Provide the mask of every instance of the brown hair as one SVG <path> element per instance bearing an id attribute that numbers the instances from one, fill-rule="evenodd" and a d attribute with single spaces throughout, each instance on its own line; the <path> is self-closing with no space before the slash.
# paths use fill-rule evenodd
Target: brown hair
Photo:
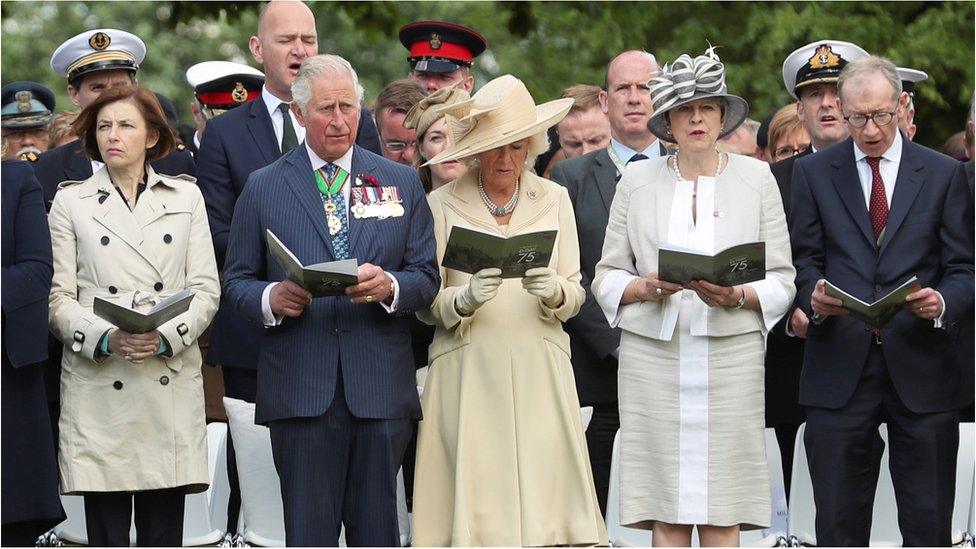
<path id="1" fill-rule="evenodd" d="M 794 102 L 784 106 L 777 110 L 770 121 L 768 133 L 768 143 L 767 148 L 768 158 L 773 159 L 776 149 L 781 141 L 788 139 L 797 129 L 805 129 L 797 114 L 797 103 Z"/>
<path id="2" fill-rule="evenodd" d="M 146 122 L 148 136 L 158 135 L 157 143 L 147 150 L 147 161 L 156 160 L 170 154 L 176 143 L 176 138 L 155 95 L 147 89 L 137 85 L 131 86 L 122 85 L 109 88 L 104 91 L 87 107 L 83 110 L 73 124 L 72 128 L 81 140 L 87 154 L 90 158 L 99 162 L 103 161 L 95 136 L 98 115 L 104 106 L 120 101 L 132 100 Z"/>
<path id="3" fill-rule="evenodd" d="M 57 147 L 68 137 L 76 138 L 72 125 L 79 115 L 79 111 L 62 111 L 53 116 L 48 128 L 48 148 L 52 149 Z"/>
<path id="4" fill-rule="evenodd" d="M 569 98 L 575 100 L 568 114 L 584 112 L 592 108 L 600 106 L 599 101 L 599 95 L 601 88 L 593 85 L 579 84 L 565 89 L 559 98 Z"/>
<path id="5" fill-rule="evenodd" d="M 377 130 L 380 131 L 382 120 L 386 109 L 405 114 L 415 105 L 427 96 L 425 89 L 416 82 L 406 79 L 400 79 L 392 82 L 383 88 L 377 97 L 374 108 L 374 114 Z"/>

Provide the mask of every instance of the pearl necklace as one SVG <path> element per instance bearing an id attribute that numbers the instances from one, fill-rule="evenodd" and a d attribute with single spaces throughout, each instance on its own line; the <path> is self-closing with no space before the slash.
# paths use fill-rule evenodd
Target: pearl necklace
<path id="1" fill-rule="evenodd" d="M 511 198 L 503 205 L 497 205 L 492 202 L 487 195 L 484 189 L 481 175 L 479 172 L 478 179 L 478 187 L 479 193 L 485 205 L 490 213 L 496 217 L 503 217 L 511 214 L 514 210 L 518 202 L 519 196 L 519 181 L 516 181 L 514 192 Z"/>
<path id="2" fill-rule="evenodd" d="M 719 151 L 717 151 L 718 157 L 718 161 L 715 176 L 716 177 L 722 172 L 724 163 L 724 155 Z M 685 180 L 678 166 L 678 152 L 674 156 L 674 167 L 678 180 L 681 181 Z"/>

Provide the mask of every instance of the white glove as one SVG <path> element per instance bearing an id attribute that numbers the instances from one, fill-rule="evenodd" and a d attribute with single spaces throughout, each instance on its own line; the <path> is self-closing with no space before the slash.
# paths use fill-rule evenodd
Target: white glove
<path id="1" fill-rule="evenodd" d="M 458 312 L 466 316 L 471 314 L 482 305 L 496 296 L 502 282 L 501 276 L 502 272 L 500 268 L 489 268 L 478 271 L 469 280 L 455 295 L 455 307 Z"/>
<path id="2" fill-rule="evenodd" d="M 563 298 L 562 288 L 558 283 L 557 274 L 554 270 L 546 267 L 540 267 L 527 270 L 522 280 L 522 285 L 527 292 L 540 298 L 546 305 L 554 308 L 562 302 Z"/>

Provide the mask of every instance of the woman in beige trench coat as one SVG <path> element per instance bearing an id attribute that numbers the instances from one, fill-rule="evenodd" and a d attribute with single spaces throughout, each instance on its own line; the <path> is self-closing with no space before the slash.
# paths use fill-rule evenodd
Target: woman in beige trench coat
<path id="1" fill-rule="evenodd" d="M 55 272 L 50 298 L 50 329 L 65 345 L 62 363 L 59 462 L 62 493 L 84 495 L 90 545 L 127 545 L 134 496 L 138 545 L 181 545 L 184 494 L 205 490 L 209 480 L 200 351 L 195 340 L 210 322 L 218 306 L 219 283 L 204 202 L 192 178 L 157 175 L 146 161 L 165 155 L 175 142 L 154 96 L 148 90 L 129 86 L 107 90 L 80 115 L 74 130 L 85 139 L 88 156 L 107 164 L 87 180 L 62 183 L 49 214 L 54 255 Z M 92 313 L 95 296 L 142 309 L 184 288 L 195 292 L 189 310 L 145 335 L 128 335 Z"/>
<path id="2" fill-rule="evenodd" d="M 521 81 L 506 75 L 486 84 L 471 100 L 460 102 L 444 111 L 458 124 L 469 127 L 454 133 L 454 145 L 438 154 L 431 162 L 476 158 L 478 162 L 463 177 L 429 194 L 439 257 L 442 261 L 452 227 L 462 227 L 503 237 L 553 230 L 558 231 L 548 266 L 528 269 L 522 277 L 502 279 L 500 269 L 486 268 L 473 275 L 441 267 L 442 286 L 430 310 L 420 316 L 437 328 L 429 352 L 430 366 L 422 401 L 424 417 L 419 429 L 414 496 L 414 544 L 418 546 L 537 546 L 606 544 L 606 535 L 595 493 L 570 360 L 568 337 L 561 324 L 578 312 L 585 296 L 580 284 L 578 241 L 571 202 L 565 189 L 524 169 L 546 145 L 544 131 L 566 115 L 572 100 L 557 100 L 537 107 Z"/>

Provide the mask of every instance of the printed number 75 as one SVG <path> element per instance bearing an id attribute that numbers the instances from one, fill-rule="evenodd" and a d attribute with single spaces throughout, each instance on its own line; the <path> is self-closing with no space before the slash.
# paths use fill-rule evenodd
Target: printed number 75
<path id="1" fill-rule="evenodd" d="M 519 252 L 518 255 L 517 263 L 531 263 L 535 261 L 536 254 L 535 250 L 530 252 Z"/>
<path id="2" fill-rule="evenodd" d="M 746 270 L 748 266 L 747 260 L 735 260 L 730 263 L 730 272 Z"/>

